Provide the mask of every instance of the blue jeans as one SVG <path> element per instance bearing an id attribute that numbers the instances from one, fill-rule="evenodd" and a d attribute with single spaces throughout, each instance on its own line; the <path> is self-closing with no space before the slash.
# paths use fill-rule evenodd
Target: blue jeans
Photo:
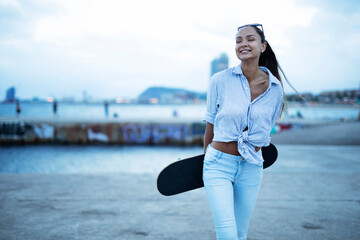
<path id="1" fill-rule="evenodd" d="M 259 191 L 262 179 L 263 167 L 248 162 L 242 157 L 224 153 L 215 149 L 209 145 L 205 153 L 203 172 L 203 179 L 208 200 L 213 217 L 216 229 L 216 235 L 218 240 L 233 240 L 237 239 L 242 240 L 246 240 L 248 226 L 251 214 L 254 208 Z"/>

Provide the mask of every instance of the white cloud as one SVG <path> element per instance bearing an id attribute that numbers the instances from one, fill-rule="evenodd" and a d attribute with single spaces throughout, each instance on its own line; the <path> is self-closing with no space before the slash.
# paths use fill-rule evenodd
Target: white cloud
<path id="1" fill-rule="evenodd" d="M 311 24 L 305 28 L 300 28 L 291 32 L 291 36 L 294 47 L 290 48 L 286 55 L 282 56 L 289 76 L 300 91 L 319 92 L 324 90 L 347 89 L 357 88 L 359 85 L 358 75 L 359 71 L 356 65 L 360 59 L 360 47 L 358 42 L 360 30 L 359 12 L 349 13 L 345 15 L 335 12 L 331 12 L 320 9 Z"/>
<path id="2" fill-rule="evenodd" d="M 317 68 L 324 66 L 320 63 L 334 57 L 327 52 L 332 45 L 330 40 L 334 38 L 334 31 L 324 26 L 333 26 L 332 21 L 338 21 L 343 24 L 352 26 L 354 21 L 360 22 L 358 12 L 351 16 L 338 14 L 335 18 L 333 13 L 310 5 L 299 5 L 298 1 L 278 0 L 269 1 L 263 0 L 245 1 L 232 0 L 224 1 L 170 1 L 160 0 L 148 1 L 144 0 L 126 1 L 107 0 L 103 1 L 91 0 L 37 0 L 35 5 L 30 8 L 21 1 L 8 1 L 0 0 L 0 4 L 14 4 L 15 8 L 20 9 L 27 18 L 20 20 L 13 16 L 20 23 L 26 20 L 26 34 L 15 32 L 11 37 L 1 38 L 8 33 L 0 29 L 0 50 L 6 48 L 6 55 L 0 56 L 0 69 L 14 80 L 24 85 L 45 89 L 42 79 L 52 79 L 51 86 L 57 87 L 59 96 L 69 96 L 67 86 L 72 86 L 71 92 L 81 92 L 85 90 L 99 96 L 135 96 L 147 87 L 154 85 L 176 86 L 203 91 L 207 89 L 210 61 L 224 51 L 229 55 L 231 65 L 235 65 L 239 62 L 234 53 L 234 36 L 237 27 L 242 24 L 258 22 L 263 23 L 266 36 L 278 55 L 279 59 L 294 85 L 300 90 L 307 90 L 308 81 L 303 82 L 303 78 L 312 79 L 315 75 L 319 85 L 316 90 L 322 89 L 325 85 Z M 359 43 L 354 39 L 360 35 L 358 28 L 348 32 L 343 31 L 342 44 L 359 47 Z M 4 62 L 19 64 L 12 69 L 1 67 Z M 31 97 L 35 90 L 24 91 L 22 96 Z M 343 53 L 351 59 L 351 50 L 348 46 Z M 42 8 L 41 14 L 31 14 L 36 7 Z M 20 64 L 25 65 L 21 73 L 15 70 Z M 339 59 L 332 59 L 331 67 L 339 63 Z M 350 79 L 349 86 L 355 81 Z M 353 60 L 359 60 L 356 55 Z M 6 91 L 0 87 L 0 92 Z"/>

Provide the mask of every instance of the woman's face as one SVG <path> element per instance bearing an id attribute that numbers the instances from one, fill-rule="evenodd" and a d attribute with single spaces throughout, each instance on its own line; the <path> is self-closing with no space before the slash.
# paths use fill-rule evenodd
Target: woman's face
<path id="1" fill-rule="evenodd" d="M 237 57 L 242 61 L 252 59 L 259 59 L 261 52 L 265 51 L 266 47 L 266 43 L 261 43 L 261 38 L 260 36 L 253 27 L 244 27 L 239 30 L 236 35 L 236 42 L 235 49 Z"/>

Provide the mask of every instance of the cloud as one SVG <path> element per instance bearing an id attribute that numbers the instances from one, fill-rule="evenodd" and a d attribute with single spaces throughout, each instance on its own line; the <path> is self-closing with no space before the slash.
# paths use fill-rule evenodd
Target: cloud
<path id="1" fill-rule="evenodd" d="M 351 11 L 346 14 L 337 12 L 335 8 L 324 8 L 319 10 L 314 17 L 313 21 L 308 27 L 295 29 L 290 32 L 294 47 L 290 48 L 288 53 L 283 57 L 285 69 L 288 70 L 289 76 L 299 87 L 300 91 L 317 92 L 326 90 L 347 89 L 357 88 L 359 85 L 358 75 L 359 71 L 356 65 L 360 60 L 360 43 L 358 42 L 360 30 L 360 11 Z M 297 69 L 301 66 L 302 71 Z"/>
<path id="2" fill-rule="evenodd" d="M 350 78 L 342 84 L 327 84 L 334 80 L 330 72 L 338 65 L 355 76 L 356 71 L 352 71 L 351 64 L 340 65 L 345 60 L 334 56 L 341 55 L 346 57 L 350 63 L 359 60 L 349 47 L 342 48 L 334 47 L 332 42 L 340 37 L 336 35 L 339 28 L 342 35 L 339 41 L 344 46 L 358 46 L 358 42 L 354 40 L 359 34 L 359 29 L 354 22 L 358 21 L 358 11 L 352 10 L 351 14 L 334 13 L 333 8 L 316 4 L 303 0 L 276 0 L 272 1 L 258 0 L 244 2 L 231 0 L 221 2 L 215 1 L 174 1 L 156 0 L 152 1 L 138 0 L 134 1 L 56 0 L 17 1 L 8 1 L 0 0 L 0 11 L 9 13 L 0 18 L 0 78 L 10 81 L 18 87 L 19 96 L 29 98 L 35 95 L 42 96 L 52 95 L 59 98 L 71 94 L 80 98 L 83 91 L 98 97 L 136 96 L 147 87 L 155 85 L 181 87 L 202 91 L 206 91 L 209 78 L 210 61 L 224 51 L 229 55 L 231 65 L 237 65 L 239 61 L 234 54 L 234 37 L 236 29 L 239 25 L 256 22 L 263 23 L 266 36 L 275 50 L 282 65 L 293 84 L 301 91 L 309 90 L 318 91 L 327 87 L 338 88 L 345 86 L 353 86 L 357 80 Z M 5 92 L 6 85 L 1 83 L 0 92 Z M 309 85 L 314 82 L 318 82 L 311 89 Z M 320 72 L 330 66 L 322 75 Z"/>

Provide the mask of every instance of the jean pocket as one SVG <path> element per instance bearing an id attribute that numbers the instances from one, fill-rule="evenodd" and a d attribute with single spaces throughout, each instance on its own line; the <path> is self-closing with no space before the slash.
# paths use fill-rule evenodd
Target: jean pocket
<path id="1" fill-rule="evenodd" d="M 218 157 L 214 155 L 207 153 L 206 152 L 204 159 L 204 164 L 213 164 L 218 162 Z"/>

